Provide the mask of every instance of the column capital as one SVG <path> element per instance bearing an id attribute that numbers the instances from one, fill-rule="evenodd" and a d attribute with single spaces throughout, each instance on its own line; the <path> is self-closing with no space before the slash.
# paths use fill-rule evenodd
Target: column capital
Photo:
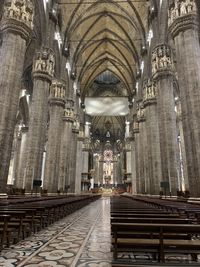
<path id="1" fill-rule="evenodd" d="M 51 85 L 50 87 L 49 104 L 52 105 L 60 105 L 64 107 L 65 103 L 65 97 L 66 87 L 64 83 L 58 80 L 53 80 Z"/>
<path id="2" fill-rule="evenodd" d="M 71 108 L 66 108 L 65 110 L 64 108 L 63 121 L 65 121 L 73 123 L 75 119 L 74 110 Z"/>
<path id="3" fill-rule="evenodd" d="M 36 52 L 33 65 L 33 70 L 32 72 L 33 78 L 37 78 L 44 79 L 50 82 L 51 82 L 53 77 L 54 77 L 55 65 L 55 55 L 52 49 L 46 47 L 42 47 L 42 49 L 41 50 Z"/>
<path id="4" fill-rule="evenodd" d="M 82 146 L 82 150 L 88 152 L 91 150 L 91 142 L 89 138 L 85 138 L 83 143 Z"/>
<path id="5" fill-rule="evenodd" d="M 34 7 L 33 0 L 7 0 L 4 5 L 3 17 L 0 23 L 0 31 L 3 32 L 11 32 L 15 34 L 18 34 L 27 41 L 29 40 L 31 33 L 33 29 Z"/>
<path id="6" fill-rule="evenodd" d="M 143 93 L 143 101 L 144 107 L 158 103 L 157 102 L 157 89 L 156 82 L 150 79 L 144 82 Z"/>
<path id="7" fill-rule="evenodd" d="M 168 24 L 169 30 L 174 38 L 176 36 L 181 32 L 191 28 L 194 29 L 198 30 L 199 22 L 198 24 L 197 6 L 195 0 L 185 0 L 187 1 L 180 0 L 176 0 L 169 6 L 168 19 Z"/>
<path id="8" fill-rule="evenodd" d="M 134 119 L 133 126 L 133 134 L 139 133 L 139 122 L 135 120 Z"/>
<path id="9" fill-rule="evenodd" d="M 166 44 L 158 44 L 154 49 L 152 53 L 152 73 L 153 79 L 157 80 L 163 77 L 164 76 L 169 76 L 174 75 L 174 68 L 173 55 L 172 50 L 170 46 Z"/>
<path id="10" fill-rule="evenodd" d="M 80 129 L 80 124 L 79 119 L 77 114 L 76 113 L 75 117 L 72 128 L 72 132 L 78 134 Z"/>
<path id="11" fill-rule="evenodd" d="M 140 124 L 140 122 L 144 122 L 146 120 L 145 117 L 145 108 L 143 102 L 141 102 L 138 104 L 137 111 L 137 120 Z"/>
<path id="12" fill-rule="evenodd" d="M 85 140 L 84 131 L 82 130 L 80 130 L 78 136 L 78 141 L 84 141 Z"/>

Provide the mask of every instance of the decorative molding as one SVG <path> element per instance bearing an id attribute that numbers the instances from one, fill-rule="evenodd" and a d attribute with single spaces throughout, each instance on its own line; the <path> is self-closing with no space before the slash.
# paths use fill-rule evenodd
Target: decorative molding
<path id="1" fill-rule="evenodd" d="M 195 29 L 193 30 L 199 31 L 199 25 L 198 16 L 195 14 L 188 14 L 188 15 L 177 18 L 169 27 L 169 31 L 174 39 L 179 33 L 190 29 Z"/>

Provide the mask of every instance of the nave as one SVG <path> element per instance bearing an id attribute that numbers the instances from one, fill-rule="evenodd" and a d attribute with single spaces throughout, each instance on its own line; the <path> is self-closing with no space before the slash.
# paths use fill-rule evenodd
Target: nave
<path id="1" fill-rule="evenodd" d="M 55 223 L 49 227 L 4 250 L 0 253 L 0 266 L 7 267 L 65 267 L 123 267 L 127 266 L 144 267 L 155 266 L 159 267 L 164 266 L 171 267 L 180 266 L 178 267 L 189 266 L 199 266 L 200 257 L 197 257 L 197 262 L 192 262 L 192 258 L 190 254 L 170 253 L 166 254 L 165 263 L 159 263 L 158 260 L 152 257 L 152 253 L 146 251 L 147 247 L 142 251 L 133 252 L 133 248 L 127 252 L 118 253 L 118 260 L 113 260 L 113 252 L 111 234 L 111 222 L 113 224 L 123 216 L 123 220 L 120 224 L 125 224 L 129 220 L 137 222 L 138 225 L 143 222 L 148 218 L 150 225 L 157 223 L 162 224 L 168 224 L 170 220 L 179 227 L 181 223 L 186 224 L 185 220 L 188 224 L 193 226 L 193 223 L 199 225 L 199 223 L 191 214 L 197 212 L 198 204 L 193 207 L 191 204 L 181 203 L 171 200 L 158 199 L 134 197 L 130 195 L 125 195 L 129 197 L 103 197 Z M 182 211 L 184 207 L 188 214 L 190 209 L 190 215 L 186 219 L 182 214 L 180 219 L 175 210 Z M 158 209 L 159 205 L 166 205 L 166 210 Z M 118 215 L 114 214 L 113 208 L 116 203 L 115 209 L 118 209 Z M 177 233 L 178 238 L 182 238 L 180 233 Z M 144 234 L 145 229 L 140 231 Z M 135 218 L 134 218 L 134 211 L 136 211 Z M 187 242 L 184 239 L 180 242 Z M 151 202 L 150 206 L 147 202 Z M 142 237 L 138 236 L 138 240 Z"/>

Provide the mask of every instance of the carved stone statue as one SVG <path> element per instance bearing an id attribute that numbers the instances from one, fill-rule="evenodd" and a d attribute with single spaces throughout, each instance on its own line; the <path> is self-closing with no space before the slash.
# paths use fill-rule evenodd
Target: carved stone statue
<path id="1" fill-rule="evenodd" d="M 186 8 L 188 13 L 192 13 L 195 12 L 196 13 L 197 12 L 197 8 L 196 3 L 194 0 L 186 0 L 186 4 L 185 2 L 186 6 Z"/>
<path id="2" fill-rule="evenodd" d="M 160 45 L 153 51 L 152 56 L 152 72 L 153 76 L 157 71 L 160 71 L 173 68 L 172 60 L 171 55 L 171 51 L 169 47 L 165 45 Z"/>
<path id="3" fill-rule="evenodd" d="M 169 16 L 168 24 L 170 25 L 178 18 L 185 15 L 193 13 L 197 13 L 197 8 L 195 0 L 175 0 L 175 2 L 171 7 L 170 5 L 169 12 Z"/>
<path id="4" fill-rule="evenodd" d="M 182 1 L 180 3 L 180 15 L 184 15 L 187 14 L 186 3 Z"/>
<path id="5" fill-rule="evenodd" d="M 56 80 L 54 82 L 53 80 L 50 90 L 50 96 L 53 98 L 57 98 L 63 100 L 65 99 L 65 88 L 63 83 Z"/>
<path id="6" fill-rule="evenodd" d="M 47 48 L 43 48 L 42 51 L 36 53 L 35 63 L 33 69 L 34 72 L 41 72 L 41 73 L 49 75 L 53 77 L 54 75 L 55 57 L 55 56 L 52 51 L 52 50 Z"/>
<path id="7" fill-rule="evenodd" d="M 32 0 L 7 0 L 5 3 L 4 9 L 3 18 L 8 19 L 14 19 L 24 23 L 29 27 L 32 29 L 33 27 L 34 8 L 34 6 Z"/>

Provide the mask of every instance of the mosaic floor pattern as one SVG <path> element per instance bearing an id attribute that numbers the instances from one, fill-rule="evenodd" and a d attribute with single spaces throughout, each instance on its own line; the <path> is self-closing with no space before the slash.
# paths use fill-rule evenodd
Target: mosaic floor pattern
<path id="1" fill-rule="evenodd" d="M 22 241 L 8 249 L 3 250 L 0 254 L 0 267 L 6 267 L 69 267 L 111 267 L 112 255 L 110 251 L 110 226 L 109 221 L 110 205 L 109 198 L 103 198 L 61 220 L 48 228 Z"/>

